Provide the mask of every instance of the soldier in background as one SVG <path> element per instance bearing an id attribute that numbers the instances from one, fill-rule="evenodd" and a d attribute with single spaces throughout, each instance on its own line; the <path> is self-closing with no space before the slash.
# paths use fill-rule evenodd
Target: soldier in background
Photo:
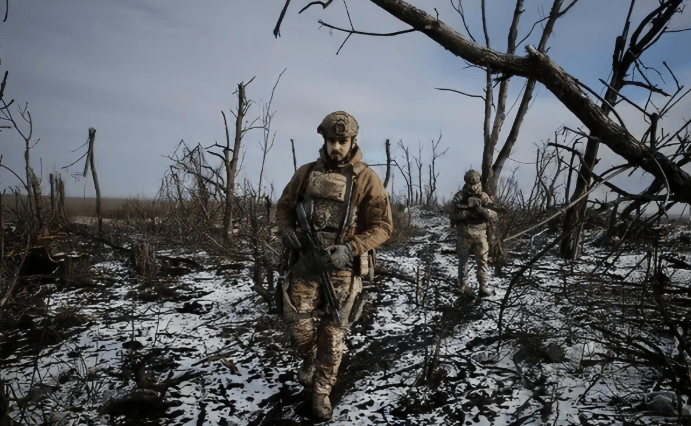
<path id="1" fill-rule="evenodd" d="M 486 277 L 489 247 L 487 236 L 487 230 L 489 223 L 497 219 L 496 213 L 487 207 L 491 202 L 491 198 L 482 191 L 481 174 L 474 170 L 469 170 L 464 177 L 465 185 L 453 198 L 453 210 L 450 216 L 452 224 L 456 226 L 457 234 L 458 278 L 459 292 L 463 295 L 473 294 L 466 282 L 468 269 L 467 262 L 472 250 L 477 264 L 477 279 L 479 286 L 479 297 L 485 297 L 490 294 L 486 286 Z"/>
<path id="2" fill-rule="evenodd" d="M 303 362 L 297 374 L 299 382 L 312 392 L 312 413 L 320 420 L 331 419 L 332 408 L 328 397 L 335 382 L 344 347 L 345 335 L 361 311 L 362 276 L 373 272 L 374 264 L 373 250 L 388 239 L 393 229 L 391 211 L 388 196 L 377 174 L 361 161 L 362 154 L 357 143 L 358 125 L 353 117 L 341 110 L 326 116 L 317 130 L 325 139 L 318 160 L 300 167 L 284 190 L 277 204 L 276 221 L 285 247 L 290 250 L 289 271 L 283 284 L 283 314 L 290 328 L 294 343 L 303 357 Z M 331 282 L 339 306 L 338 317 L 329 309 L 326 280 Z M 312 240 L 307 235 L 316 237 L 320 255 L 315 259 Z M 300 221 L 306 222 L 311 229 L 301 229 Z M 327 280 L 322 276 L 325 266 L 328 271 Z"/>

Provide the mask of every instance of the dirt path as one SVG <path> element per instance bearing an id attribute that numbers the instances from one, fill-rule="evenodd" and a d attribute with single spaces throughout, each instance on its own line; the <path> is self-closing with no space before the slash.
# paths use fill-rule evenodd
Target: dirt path
<path id="1" fill-rule="evenodd" d="M 391 272 L 416 279 L 383 278 L 369 287 L 373 300 L 362 321 L 353 327 L 334 393 L 334 425 L 437 424 L 517 425 L 558 424 L 622 424 L 625 420 L 637 425 L 659 420 L 657 411 L 641 409 L 642 396 L 655 389 L 655 380 L 661 376 L 651 367 L 630 365 L 596 356 L 606 351 L 588 327 L 604 310 L 586 307 L 595 289 L 573 288 L 570 283 L 581 269 L 590 268 L 597 258 L 574 268 L 548 256 L 515 285 L 503 315 L 503 334 L 498 335 L 497 320 L 511 275 L 539 246 L 523 245 L 506 277 L 489 276 L 489 286 L 495 293 L 487 299 L 459 300 L 452 290 L 456 272 L 455 237 L 445 218 L 431 215 L 413 218 L 421 232 L 406 249 L 379 251 L 380 262 Z M 11 416 L 24 424 L 40 424 L 50 419 L 55 424 L 266 425 L 312 425 L 302 391 L 295 378 L 297 363 L 284 326 L 253 291 L 248 263 L 244 269 L 217 271 L 218 263 L 203 253 L 187 254 L 208 268 L 140 287 L 123 258 L 113 255 L 92 266 L 96 287 L 53 292 L 47 302 L 54 311 L 71 309 L 81 320 L 61 341 L 45 346 L 38 355 L 17 351 L 1 360 L 3 381 L 11 386 L 11 398 L 16 398 Z M 164 403 L 159 407 L 143 404 L 110 410 L 111 416 L 99 415 L 99 411 L 136 392 L 136 380 L 167 384 Z M 626 274 L 636 265 L 636 254 L 619 258 L 611 273 Z M 673 338 L 651 335 L 663 350 L 674 351 Z"/>

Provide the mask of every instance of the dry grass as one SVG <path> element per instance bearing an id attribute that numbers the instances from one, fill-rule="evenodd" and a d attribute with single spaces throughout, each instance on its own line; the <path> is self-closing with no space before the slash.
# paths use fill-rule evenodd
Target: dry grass
<path id="1" fill-rule="evenodd" d="M 130 198 L 101 198 L 103 217 L 110 219 L 120 219 L 124 218 L 129 206 L 136 205 L 138 210 L 143 210 L 150 217 L 154 216 L 162 210 L 155 201 L 142 199 Z M 96 197 L 67 197 L 65 201 L 68 216 L 71 220 L 76 217 L 96 217 Z M 25 203 L 26 197 L 22 196 L 17 197 L 12 194 L 4 194 L 2 202 L 3 220 L 8 221 L 12 221 L 17 214 L 24 214 Z M 43 196 L 42 201 L 43 207 L 48 208 L 50 205 L 50 196 Z"/>
<path id="2" fill-rule="evenodd" d="M 401 204 L 392 204 L 393 233 L 389 239 L 383 245 L 389 248 L 393 248 L 407 245 L 411 237 L 417 236 L 417 230 L 411 223 L 410 213 L 406 209 L 405 205 Z"/>

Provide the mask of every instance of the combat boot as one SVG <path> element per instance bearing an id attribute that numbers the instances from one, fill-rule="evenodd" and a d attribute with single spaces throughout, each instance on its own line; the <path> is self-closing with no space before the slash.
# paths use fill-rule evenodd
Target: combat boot
<path id="1" fill-rule="evenodd" d="M 310 353 L 304 360 L 301 366 L 297 372 L 297 379 L 300 384 L 302 384 L 306 389 L 312 386 L 315 369 L 315 358 L 314 353 Z"/>
<path id="2" fill-rule="evenodd" d="M 315 418 L 323 421 L 331 419 L 332 415 L 332 409 L 330 401 L 328 395 L 321 393 L 314 393 L 313 400 L 312 413 Z"/>
<path id="3" fill-rule="evenodd" d="M 491 295 L 491 293 L 487 288 L 485 283 L 480 283 L 479 292 L 479 296 L 482 297 L 486 297 L 490 295 Z"/>
<path id="4" fill-rule="evenodd" d="M 461 281 L 455 291 L 461 296 L 470 296 L 472 295 L 472 291 L 465 281 Z"/>

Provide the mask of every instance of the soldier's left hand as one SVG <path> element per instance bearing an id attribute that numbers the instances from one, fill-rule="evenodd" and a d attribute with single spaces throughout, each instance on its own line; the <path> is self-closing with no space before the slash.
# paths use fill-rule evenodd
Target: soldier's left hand
<path id="1" fill-rule="evenodd" d="M 338 245 L 330 246 L 325 249 L 326 254 L 324 256 L 323 260 L 325 265 L 337 269 L 345 269 L 347 266 L 352 265 L 353 259 L 353 254 L 349 244 Z"/>

